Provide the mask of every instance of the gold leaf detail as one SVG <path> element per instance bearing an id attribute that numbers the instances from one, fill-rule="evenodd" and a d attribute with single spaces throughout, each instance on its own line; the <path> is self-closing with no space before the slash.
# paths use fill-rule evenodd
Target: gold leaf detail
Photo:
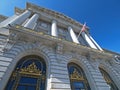
<path id="1" fill-rule="evenodd" d="M 79 74 L 79 73 L 75 68 L 73 72 L 70 76 L 70 79 L 75 80 L 84 80 L 83 76 Z"/>
<path id="2" fill-rule="evenodd" d="M 20 69 L 20 73 L 23 74 L 36 75 L 41 75 L 41 72 L 37 67 L 34 62 L 31 64 L 27 66 L 29 67 L 24 67 Z"/>

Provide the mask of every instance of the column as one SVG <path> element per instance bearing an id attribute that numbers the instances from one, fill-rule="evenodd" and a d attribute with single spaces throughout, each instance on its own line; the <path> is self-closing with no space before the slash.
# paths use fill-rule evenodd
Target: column
<path id="1" fill-rule="evenodd" d="M 51 29 L 51 35 L 54 36 L 58 37 L 57 27 L 57 23 L 54 19 L 52 22 Z"/>
<path id="2" fill-rule="evenodd" d="M 34 14 L 27 22 L 24 26 L 25 27 L 32 29 L 34 29 L 34 25 L 35 26 L 37 21 L 39 17 L 39 15 L 38 14 Z"/>
<path id="3" fill-rule="evenodd" d="M 26 11 L 18 16 L 16 16 L 18 17 L 13 20 L 8 23 L 10 24 L 21 24 L 22 23 L 30 16 L 31 12 L 28 10 L 26 10 Z"/>
<path id="4" fill-rule="evenodd" d="M 0 23 L 0 27 L 6 27 L 11 21 L 15 20 L 18 16 L 16 14 L 6 19 Z"/>
<path id="5" fill-rule="evenodd" d="M 76 35 L 71 27 L 69 25 L 68 30 L 73 41 L 73 42 L 78 43 L 79 43 L 79 41 Z"/>
<path id="6" fill-rule="evenodd" d="M 88 35 L 92 41 L 97 47 L 99 50 L 103 51 L 101 47 L 97 44 L 95 40 L 88 34 Z"/>
<path id="7" fill-rule="evenodd" d="M 23 22 L 30 16 L 31 12 L 27 10 L 25 12 L 19 15 L 16 15 L 16 14 L 11 17 L 7 18 L 7 19 L 0 23 L 0 27 L 5 27 L 9 25 L 7 24 L 21 24 Z"/>
<path id="8" fill-rule="evenodd" d="M 91 48 L 97 49 L 97 48 L 91 40 L 87 35 L 85 32 L 80 33 L 82 34 L 82 36 L 87 42 Z"/>

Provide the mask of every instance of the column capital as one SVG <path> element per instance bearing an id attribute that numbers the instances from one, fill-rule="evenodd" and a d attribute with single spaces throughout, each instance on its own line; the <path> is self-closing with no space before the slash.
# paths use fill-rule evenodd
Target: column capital
<path id="1" fill-rule="evenodd" d="M 70 26 L 68 26 L 68 30 L 72 29 L 72 27 Z"/>
<path id="2" fill-rule="evenodd" d="M 31 13 L 32 11 L 27 9 L 22 13 Z"/>
<path id="3" fill-rule="evenodd" d="M 40 16 L 36 13 L 33 14 L 33 15 L 24 26 L 25 27 L 27 27 L 31 29 L 35 29 L 34 28 L 39 17 Z"/>
<path id="4" fill-rule="evenodd" d="M 53 19 L 52 22 L 53 23 L 57 23 L 57 21 Z"/>

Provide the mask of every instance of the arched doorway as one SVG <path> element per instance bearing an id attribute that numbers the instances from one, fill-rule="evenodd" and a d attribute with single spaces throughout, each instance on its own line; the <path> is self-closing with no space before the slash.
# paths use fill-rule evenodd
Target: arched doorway
<path id="1" fill-rule="evenodd" d="M 44 58 L 38 57 L 40 56 L 31 55 L 29 56 L 27 56 L 21 59 L 16 66 L 13 72 L 12 73 L 12 74 L 5 89 L 6 90 L 45 90 L 46 76 L 46 65 L 43 59 Z"/>
<path id="2" fill-rule="evenodd" d="M 69 63 L 68 65 L 68 69 L 70 81 L 71 87 L 72 90 L 91 90 L 85 75 L 83 69 L 81 67 L 74 63 Z"/>

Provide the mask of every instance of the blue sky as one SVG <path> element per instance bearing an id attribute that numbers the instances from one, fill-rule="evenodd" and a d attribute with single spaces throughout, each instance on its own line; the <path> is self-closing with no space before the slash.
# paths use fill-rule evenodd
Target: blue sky
<path id="1" fill-rule="evenodd" d="M 7 16 L 12 16 L 14 13 L 14 7 L 17 6 L 15 7 L 25 8 L 26 2 L 30 2 L 35 4 L 41 6 L 57 11 L 63 13 L 68 16 L 78 21 L 83 24 L 85 22 L 87 22 L 87 24 L 90 28 L 90 33 L 91 35 L 102 48 L 105 48 L 109 50 L 115 51 L 120 53 L 120 0 L 0 0 L 0 14 Z"/>

